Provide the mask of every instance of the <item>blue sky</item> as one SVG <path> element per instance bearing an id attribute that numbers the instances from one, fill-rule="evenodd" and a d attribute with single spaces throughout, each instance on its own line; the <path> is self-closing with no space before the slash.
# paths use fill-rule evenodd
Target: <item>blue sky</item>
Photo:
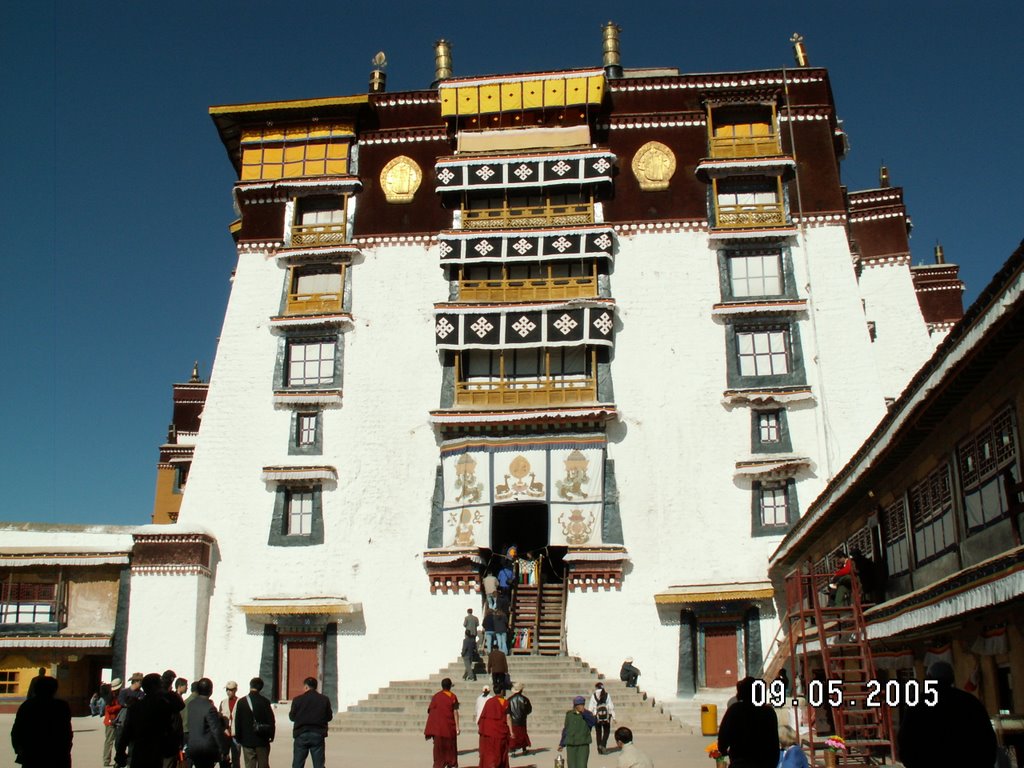
<path id="1" fill-rule="evenodd" d="M 187 379 L 194 359 L 209 376 L 233 269 L 231 168 L 206 109 L 214 104 L 363 93 L 373 54 L 382 48 L 388 54 L 388 90 L 427 88 L 433 76 L 432 43 L 441 36 L 453 41 L 456 76 L 600 65 L 602 24 L 611 18 L 621 25 L 624 66 L 674 66 L 688 72 L 773 68 L 793 63 L 788 39 L 795 30 L 805 35 L 812 65 L 827 66 L 852 148 L 842 170 L 850 190 L 877 186 L 878 165 L 888 164 L 894 185 L 903 185 L 914 225 L 914 262 L 930 260 L 935 240 L 942 240 L 948 260 L 960 263 L 969 303 L 1024 236 L 1024 187 L 1021 183 L 1024 74 L 1024 2 L 615 3 L 341 2 L 274 3 L 258 1 L 55 3 L 7 3 L 0 29 L 0 162 L 5 278 L 0 286 L 5 371 L 0 399 L 0 468 L 5 489 L 0 520 L 144 524 L 151 514 L 157 453 L 171 415 L 171 383 Z"/>

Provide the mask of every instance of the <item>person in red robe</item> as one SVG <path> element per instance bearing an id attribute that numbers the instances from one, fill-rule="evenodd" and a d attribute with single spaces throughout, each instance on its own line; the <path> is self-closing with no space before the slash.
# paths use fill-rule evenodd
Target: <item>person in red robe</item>
<path id="1" fill-rule="evenodd" d="M 509 768 L 509 748 L 511 736 L 508 721 L 508 707 L 503 688 L 495 686 L 494 695 L 486 701 L 478 721 L 479 743 L 479 768 Z"/>
<path id="2" fill-rule="evenodd" d="M 442 689 L 433 696 L 428 707 L 428 716 L 424 732 L 425 740 L 433 739 L 433 768 L 458 768 L 458 756 L 457 737 L 460 733 L 459 718 L 459 700 L 451 690 L 452 684 L 451 678 L 444 678 L 441 682 Z"/>

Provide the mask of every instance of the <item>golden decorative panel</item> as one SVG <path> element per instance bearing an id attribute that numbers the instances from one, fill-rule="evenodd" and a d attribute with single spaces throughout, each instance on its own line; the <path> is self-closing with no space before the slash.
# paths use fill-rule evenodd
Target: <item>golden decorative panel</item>
<path id="1" fill-rule="evenodd" d="M 348 173 L 349 143 L 354 133 L 352 123 L 314 123 L 305 125 L 247 129 L 242 132 L 241 143 L 242 168 L 241 181 L 268 180 L 329 175 L 343 175 Z"/>
<path id="2" fill-rule="evenodd" d="M 380 174 L 380 183 L 385 195 L 387 202 L 398 204 L 410 203 L 421 184 L 423 175 L 420 166 L 412 159 L 403 155 L 394 158 L 385 165 Z"/>
<path id="3" fill-rule="evenodd" d="M 643 145 L 635 154 L 632 161 L 632 170 L 642 191 L 660 191 L 668 189 L 670 180 L 676 169 L 676 159 L 674 154 L 668 146 L 656 141 L 652 141 Z"/>
<path id="4" fill-rule="evenodd" d="M 488 78 L 479 80 L 442 83 L 439 87 L 442 116 L 487 114 L 514 110 L 594 104 L 601 104 L 605 90 L 605 79 L 602 71 L 584 71 L 530 76 Z"/>

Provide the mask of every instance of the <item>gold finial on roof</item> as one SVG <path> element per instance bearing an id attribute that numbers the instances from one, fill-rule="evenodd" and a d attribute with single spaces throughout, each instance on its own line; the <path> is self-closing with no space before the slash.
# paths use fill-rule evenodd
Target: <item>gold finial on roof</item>
<path id="1" fill-rule="evenodd" d="M 879 178 L 879 183 L 881 188 L 886 188 L 890 187 L 890 179 L 889 170 L 886 165 L 880 165 Z"/>
<path id="2" fill-rule="evenodd" d="M 937 242 L 934 249 L 934 258 L 936 264 L 945 264 L 946 262 L 944 257 L 944 253 L 943 246 Z"/>
<path id="3" fill-rule="evenodd" d="M 794 56 L 798 67 L 805 67 L 809 66 L 806 48 L 804 44 L 804 39 L 801 34 L 794 32 L 789 41 L 793 44 Z"/>
<path id="4" fill-rule="evenodd" d="M 386 54 L 382 51 L 378 51 L 371 61 L 373 68 L 370 75 L 369 88 L 369 93 L 378 93 L 386 90 L 386 75 L 383 70 L 387 65 Z"/>
<path id="5" fill-rule="evenodd" d="M 435 84 L 439 83 L 452 77 L 453 72 L 452 57 L 452 44 L 443 38 L 435 42 Z"/>
<path id="6" fill-rule="evenodd" d="M 622 71 L 619 38 L 621 28 L 610 20 L 603 26 L 603 66 L 608 77 L 622 77 Z"/>
<path id="7" fill-rule="evenodd" d="M 195 361 L 194 364 L 189 382 L 190 383 L 198 383 L 202 381 L 199 375 L 198 362 L 199 361 Z"/>

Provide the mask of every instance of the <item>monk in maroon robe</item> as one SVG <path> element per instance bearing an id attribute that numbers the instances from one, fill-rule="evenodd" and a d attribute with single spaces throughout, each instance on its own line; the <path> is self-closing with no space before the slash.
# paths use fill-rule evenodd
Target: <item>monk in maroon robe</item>
<path id="1" fill-rule="evenodd" d="M 478 721 L 479 743 L 479 768 L 509 768 L 510 731 L 508 721 L 508 705 L 502 688 L 495 686 L 494 695 L 486 701 Z"/>
<path id="2" fill-rule="evenodd" d="M 451 692 L 452 684 L 451 678 L 444 678 L 441 682 L 442 689 L 433 696 L 428 708 L 428 716 L 424 733 L 426 739 L 433 739 L 433 768 L 457 768 L 458 762 L 457 736 L 460 732 L 459 721 L 459 702 L 455 694 Z"/>

